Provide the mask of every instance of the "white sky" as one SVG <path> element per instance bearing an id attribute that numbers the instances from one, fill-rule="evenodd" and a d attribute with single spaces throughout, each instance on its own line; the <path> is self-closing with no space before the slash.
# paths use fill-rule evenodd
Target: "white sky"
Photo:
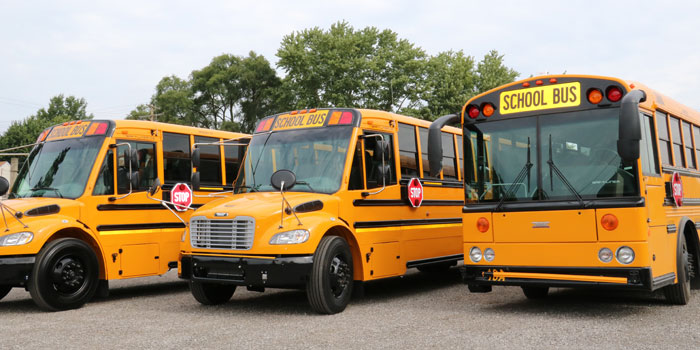
<path id="1" fill-rule="evenodd" d="M 21 120 L 47 106 L 50 97 L 60 94 L 86 98 L 88 109 L 97 118 L 121 119 L 139 104 L 148 102 L 159 79 L 173 74 L 185 79 L 192 70 L 206 66 L 213 57 L 225 53 L 245 55 L 251 50 L 264 55 L 273 65 L 277 60 L 275 54 L 284 35 L 315 26 L 327 29 L 334 22 L 345 20 L 357 29 L 372 26 L 391 29 L 431 54 L 449 50 L 461 50 L 479 60 L 492 48 L 505 55 L 505 64 L 521 73 L 520 78 L 546 73 L 574 73 L 604 75 L 639 81 L 695 109 L 700 109 L 700 1 L 497 1 L 400 1 L 378 0 L 326 1 L 130 1 L 22 1 L 0 0 L 0 131 L 4 131 L 13 120 Z"/>

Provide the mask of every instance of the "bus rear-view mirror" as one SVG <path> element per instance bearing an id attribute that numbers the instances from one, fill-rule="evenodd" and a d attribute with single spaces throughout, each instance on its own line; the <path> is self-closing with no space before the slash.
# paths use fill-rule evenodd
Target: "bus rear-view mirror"
<path id="1" fill-rule="evenodd" d="M 639 102 L 646 101 L 646 95 L 644 91 L 640 90 L 633 90 L 624 96 L 621 102 L 619 121 L 619 135 L 617 143 L 618 153 L 622 160 L 628 162 L 636 161 L 640 156 L 641 126 L 639 114 Z"/>
<path id="2" fill-rule="evenodd" d="M 200 151 L 198 148 L 194 148 L 194 149 L 192 152 L 192 166 L 196 168 L 199 168 L 200 166 Z"/>
<path id="3" fill-rule="evenodd" d="M 0 196 L 4 196 L 9 190 L 10 185 L 8 180 L 4 177 L 0 176 Z"/>
<path id="4" fill-rule="evenodd" d="M 457 113 L 443 116 L 432 122 L 429 128 L 428 139 L 428 155 L 430 176 L 437 177 L 442 169 L 442 160 L 443 156 L 442 141 L 442 134 L 441 129 L 446 125 L 460 123 L 460 117 Z"/>
<path id="5" fill-rule="evenodd" d="M 282 191 L 287 191 L 293 188 L 296 183 L 296 175 L 291 170 L 281 169 L 272 174 L 270 181 L 272 186 L 276 189 Z"/>
<path id="6" fill-rule="evenodd" d="M 192 186 L 194 191 L 198 191 L 200 190 L 201 180 L 200 176 L 201 176 L 199 172 L 194 172 L 193 174 L 192 172 L 191 180 Z"/>

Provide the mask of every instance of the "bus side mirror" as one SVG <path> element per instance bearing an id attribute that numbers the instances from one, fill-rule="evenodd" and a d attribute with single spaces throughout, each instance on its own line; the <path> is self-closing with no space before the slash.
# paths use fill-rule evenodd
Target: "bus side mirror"
<path id="1" fill-rule="evenodd" d="M 8 180 L 4 177 L 0 176 L 0 196 L 4 196 L 8 192 L 10 185 Z"/>
<path id="2" fill-rule="evenodd" d="M 200 189 L 200 173 L 198 172 L 194 172 L 192 175 L 191 180 L 192 186 L 194 191 L 199 191 Z"/>
<path id="3" fill-rule="evenodd" d="M 270 181 L 272 186 L 276 189 L 282 191 L 286 191 L 290 190 L 295 186 L 296 182 L 296 175 L 291 170 L 281 169 L 272 174 Z"/>
<path id="4" fill-rule="evenodd" d="M 148 193 L 151 197 L 152 196 L 158 191 L 161 186 L 161 184 L 159 178 L 156 178 L 151 186 L 148 191 Z"/>
<path id="5" fill-rule="evenodd" d="M 442 166 L 443 153 L 442 144 L 442 134 L 441 130 L 445 125 L 459 123 L 460 121 L 460 117 L 457 113 L 443 116 L 432 122 L 429 128 L 428 139 L 428 155 L 430 176 L 435 177 L 439 176 Z"/>
<path id="6" fill-rule="evenodd" d="M 639 102 L 643 102 L 647 99 L 645 92 L 641 90 L 632 90 L 622 98 L 619 119 L 619 135 L 617 143 L 617 149 L 619 155 L 623 161 L 636 161 L 640 156 L 640 151 L 641 129 L 639 113 Z"/>
<path id="7" fill-rule="evenodd" d="M 200 151 L 198 148 L 194 148 L 192 152 L 192 166 L 196 168 L 199 168 L 200 166 Z"/>
<path id="8" fill-rule="evenodd" d="M 384 140 L 378 139 L 376 142 L 376 152 L 374 152 L 373 156 L 373 160 L 379 162 L 383 160 L 386 161 L 389 159 L 389 146 L 388 142 Z"/>

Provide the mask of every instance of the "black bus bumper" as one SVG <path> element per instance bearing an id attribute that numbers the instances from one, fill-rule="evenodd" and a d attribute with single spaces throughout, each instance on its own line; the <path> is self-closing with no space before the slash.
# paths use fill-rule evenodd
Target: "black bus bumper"
<path id="1" fill-rule="evenodd" d="M 0 285 L 25 286 L 32 271 L 35 261 L 35 256 L 14 256 L 0 257 Z"/>
<path id="2" fill-rule="evenodd" d="M 311 271 L 313 263 L 313 255 L 269 258 L 230 257 L 214 256 L 182 255 L 181 261 L 180 278 L 201 282 L 228 284 L 258 288 L 295 288 L 304 287 Z"/>
<path id="3" fill-rule="evenodd" d="M 463 283 L 470 285 L 470 290 L 481 291 L 488 291 L 491 287 L 483 288 L 478 287 L 495 285 L 516 286 L 578 287 L 609 287 L 636 290 L 652 291 L 673 283 L 675 279 L 675 274 L 665 275 L 654 279 L 650 268 L 567 268 L 533 267 L 495 266 L 482 266 L 466 265 L 461 268 Z"/>

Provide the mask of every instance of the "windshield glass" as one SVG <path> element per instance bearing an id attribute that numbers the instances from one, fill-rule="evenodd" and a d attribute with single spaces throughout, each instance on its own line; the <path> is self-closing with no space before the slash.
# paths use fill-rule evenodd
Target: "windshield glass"
<path id="1" fill-rule="evenodd" d="M 83 192 L 89 175 L 94 165 L 97 154 L 105 137 L 86 137 L 47 142 L 36 146 L 32 151 L 19 172 L 9 198 L 40 197 L 78 198 Z"/>
<path id="2" fill-rule="evenodd" d="M 244 165 L 241 169 L 236 186 L 236 193 L 251 191 L 276 191 L 270 184 L 271 175 L 278 170 L 284 169 L 293 171 L 296 175 L 297 185 L 292 189 L 295 191 L 333 193 L 339 190 L 347 152 L 352 131 L 352 127 L 329 127 L 323 128 L 297 130 L 276 132 L 256 135 L 252 138 L 246 154 Z"/>
<path id="3" fill-rule="evenodd" d="M 505 197 L 504 201 L 575 200 L 577 193 L 584 199 L 637 195 L 635 169 L 631 166 L 624 166 L 617 152 L 618 126 L 618 109 L 583 111 L 480 123 L 466 126 L 469 133 L 466 158 L 467 168 L 471 165 L 471 170 L 466 171 L 468 202 L 497 202 Z M 532 167 L 527 167 L 528 153 Z M 570 188 L 564 181 L 569 181 Z"/>

